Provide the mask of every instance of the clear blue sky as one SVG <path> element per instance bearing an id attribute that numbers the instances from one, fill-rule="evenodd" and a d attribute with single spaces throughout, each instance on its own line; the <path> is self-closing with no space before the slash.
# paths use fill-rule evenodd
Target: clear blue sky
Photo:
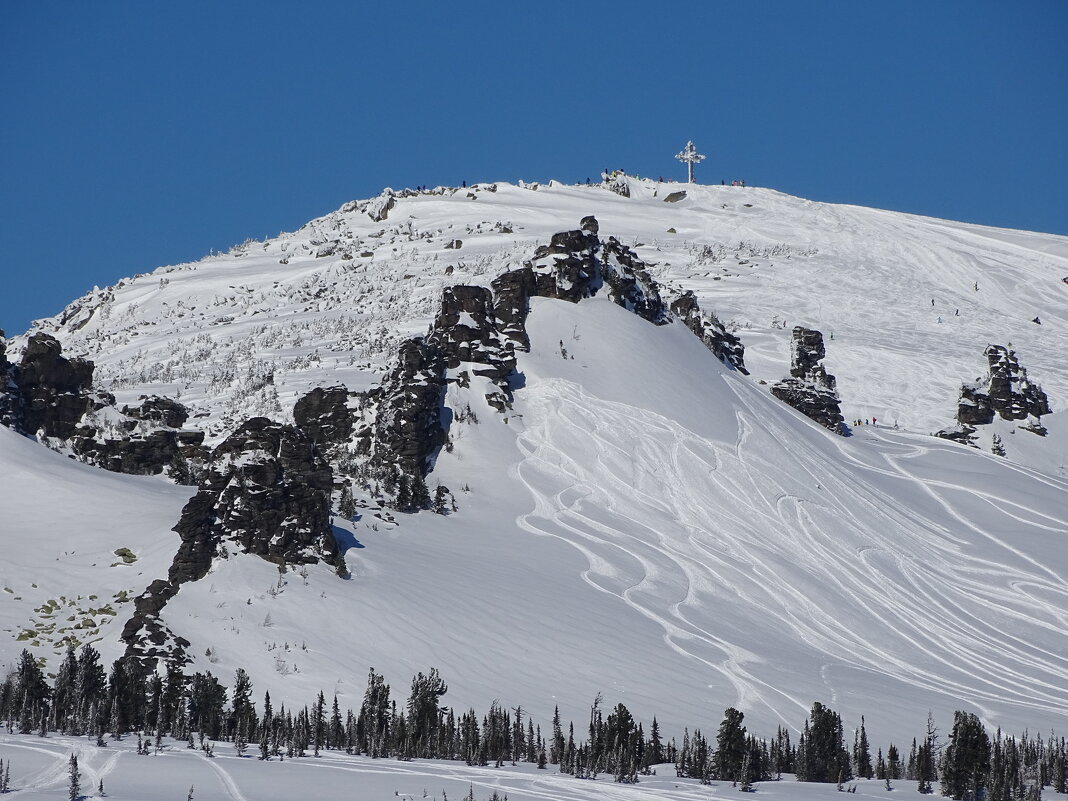
<path id="1" fill-rule="evenodd" d="M 646 175 L 685 176 L 674 155 L 691 137 L 709 158 L 697 171 L 704 183 L 736 178 L 818 200 L 861 204 L 994 225 L 1068 234 L 1068 4 L 1065 0 L 853 2 L 726 2 L 419 2 L 12 2 L 0 3 L 0 325 L 12 336 L 96 285 L 293 228 L 354 198 L 375 195 L 382 188 L 488 180 L 584 180 L 608 166 Z"/>

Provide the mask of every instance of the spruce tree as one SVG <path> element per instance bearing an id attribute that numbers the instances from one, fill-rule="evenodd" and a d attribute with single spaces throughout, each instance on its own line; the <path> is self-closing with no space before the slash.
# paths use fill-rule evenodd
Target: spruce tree
<path id="1" fill-rule="evenodd" d="M 742 724 L 745 715 L 735 708 L 731 707 L 726 709 L 717 734 L 714 760 L 715 764 L 715 775 L 717 779 L 734 782 L 739 780 L 742 770 L 742 766 L 747 754 L 746 743 L 746 728 Z"/>
<path id="2" fill-rule="evenodd" d="M 80 774 L 76 755 L 72 753 L 69 760 L 68 765 L 69 784 L 68 785 L 69 801 L 78 801 L 81 795 L 80 788 Z"/>
<path id="3" fill-rule="evenodd" d="M 861 725 L 857 737 L 854 753 L 854 772 L 859 778 L 872 779 L 872 765 L 868 739 L 866 733 L 864 715 L 861 719 Z"/>
<path id="4" fill-rule="evenodd" d="M 980 720 L 972 713 L 957 711 L 954 718 L 954 723 L 942 762 L 941 785 L 941 794 L 955 799 L 978 798 L 985 792 L 990 764 L 990 743 L 989 738 Z"/>

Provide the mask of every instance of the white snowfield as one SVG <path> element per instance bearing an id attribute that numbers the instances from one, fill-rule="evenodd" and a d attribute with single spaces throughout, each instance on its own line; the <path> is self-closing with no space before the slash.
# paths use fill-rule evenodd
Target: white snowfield
<path id="1" fill-rule="evenodd" d="M 101 383 L 125 399 L 147 391 L 181 394 L 220 438 L 232 422 L 258 412 L 281 417 L 314 384 L 367 387 L 399 338 L 426 330 L 443 285 L 490 279 L 587 213 L 639 250 L 665 282 L 697 290 L 704 308 L 738 324 L 752 377 L 728 370 L 679 322 L 657 328 L 601 297 L 573 304 L 535 298 L 528 323 L 532 347 L 518 362 L 524 379 L 511 412 L 496 414 L 478 390 L 450 388 L 446 403 L 456 410 L 470 404 L 479 421 L 452 424 L 453 451 L 442 453 L 428 482 L 450 486 L 460 507 L 454 515 L 399 515 L 395 526 L 369 515 L 343 526 L 357 542 L 345 554 L 354 578 L 344 582 L 323 565 L 280 578 L 274 565 L 244 556 L 219 560 L 205 580 L 184 586 L 162 613 L 167 626 L 192 642 L 193 667 L 230 680 L 239 666 L 251 673 L 255 697 L 302 706 L 320 690 L 357 709 L 370 666 L 384 674 L 403 703 L 411 676 L 434 665 L 450 686 L 443 703 L 458 709 L 521 705 L 546 732 L 555 706 L 582 729 L 597 692 L 680 740 L 684 725 L 713 734 L 727 705 L 743 709 L 750 732 L 770 738 L 779 724 L 799 730 L 814 700 L 833 706 L 850 728 L 864 715 L 873 749 L 921 736 L 929 709 L 945 732 L 959 708 L 1009 732 L 1064 730 L 1068 711 L 1068 505 L 1063 414 L 1050 415 L 1048 439 L 1004 426 L 1008 460 L 926 435 L 952 420 L 959 384 L 985 370 L 984 345 L 1010 342 L 1058 411 L 1068 398 L 1062 275 L 1068 275 L 1068 240 L 804 201 L 767 190 L 631 183 L 631 200 L 595 187 L 511 187 L 398 199 L 385 224 L 356 211 L 335 213 L 278 240 L 132 280 L 38 326 L 97 361 Z M 91 470 L 0 431 L 0 504 L 6 554 L 0 579 L 22 601 L 0 603 L 0 660 L 8 666 L 33 639 L 13 639 L 41 616 L 32 609 L 57 595 L 53 541 L 105 553 L 125 545 L 140 558 L 132 567 L 81 566 L 62 581 L 79 587 L 139 569 L 135 592 L 166 572 L 165 536 L 190 490 Z M 822 328 L 847 418 L 876 415 L 880 423 L 837 437 L 775 400 L 760 382 L 786 375 L 788 329 L 796 323 Z M 519 779 L 509 798 L 707 798 L 708 789 L 631 788 L 571 781 L 547 786 L 535 775 Z M 87 510 L 75 532 L 48 502 L 61 476 L 72 507 Z M 394 781 L 407 767 L 362 761 L 353 771 Z M 118 655 L 120 622 L 99 629 L 105 659 Z M 40 637 L 35 652 L 55 662 L 56 649 Z M 818 792 L 789 783 L 783 798 Z M 688 198 L 663 204 L 665 193 L 679 190 Z M 466 786 L 467 769 L 446 766 Z M 336 255 L 314 257 L 333 239 Z"/>
<path id="2" fill-rule="evenodd" d="M 443 287 L 459 283 L 486 284 L 506 269 L 520 266 L 557 231 L 577 228 L 581 216 L 596 215 L 602 238 L 614 235 L 639 253 L 662 284 L 696 291 L 702 307 L 734 327 L 746 346 L 746 363 L 756 379 L 779 380 L 789 371 L 789 331 L 798 324 L 824 332 L 827 370 L 837 376 L 846 420 L 872 418 L 926 434 L 953 423 L 960 385 L 986 372 L 985 345 L 1011 343 L 1032 379 L 1043 385 L 1055 412 L 1068 407 L 1068 283 L 1068 238 L 958 223 L 860 207 L 816 203 L 767 189 L 676 184 L 630 179 L 631 199 L 596 186 L 485 184 L 397 198 L 386 220 L 376 223 L 361 209 L 382 207 L 381 198 L 350 204 L 277 239 L 247 243 L 196 263 L 161 268 L 79 298 L 60 314 L 34 325 L 59 337 L 69 353 L 94 359 L 100 387 L 116 392 L 121 404 L 149 391 L 175 396 L 197 410 L 217 441 L 253 412 L 284 417 L 310 385 L 341 383 L 359 390 L 373 382 L 401 339 L 423 333 L 437 312 Z M 1062 451 L 1038 465 L 1068 472 Z M 1010 458 L 1022 458 L 1014 439 L 1004 443 Z M 687 197 L 667 204 L 663 198 L 680 190 Z"/>
<path id="3" fill-rule="evenodd" d="M 309 797 L 321 801 L 422 801 L 461 801 L 470 791 L 478 801 L 487 801 L 494 792 L 510 801 L 687 801 L 738 798 L 738 789 L 725 781 L 702 786 L 696 779 L 676 779 L 673 764 L 656 765 L 656 776 L 641 777 L 637 785 L 615 784 L 611 775 L 583 781 L 557 773 L 552 766 L 540 771 L 531 763 L 506 764 L 500 768 L 470 767 L 461 762 L 377 760 L 326 750 L 320 756 L 262 762 L 252 756 L 238 757 L 229 744 L 217 743 L 213 759 L 168 739 L 160 754 L 136 755 L 136 737 L 110 742 L 106 748 L 97 748 L 84 738 L 15 736 L 0 734 L 0 759 L 12 761 L 10 798 L 22 801 L 45 801 L 68 798 L 70 754 L 78 756 L 81 797 L 130 801 L 185 800 L 192 788 L 195 801 L 290 801 Z M 834 785 L 799 783 L 787 774 L 781 780 L 755 784 L 759 795 L 771 801 L 822 801 L 840 798 Z M 855 798 L 887 798 L 883 781 L 862 780 L 848 783 L 857 788 Z M 892 781 L 894 798 L 931 798 L 915 792 L 915 782 Z M 98 792 L 102 780 L 105 796 Z"/>

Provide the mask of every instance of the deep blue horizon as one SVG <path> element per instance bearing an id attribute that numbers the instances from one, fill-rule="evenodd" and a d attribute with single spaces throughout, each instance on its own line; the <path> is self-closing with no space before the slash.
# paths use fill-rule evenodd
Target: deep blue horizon
<path id="1" fill-rule="evenodd" d="M 1068 235 L 1068 158 L 1063 145 L 1068 129 L 1068 4 L 1054 0 L 1013 4 L 900 2 L 861 8 L 823 2 L 759 4 L 647 4 L 627 1 L 585 4 L 542 2 L 535 8 L 413 2 L 401 11 L 330 2 L 295 5 L 279 2 L 187 3 L 174 7 L 129 2 L 9 4 L 3 10 L 0 233 L 5 246 L 0 325 L 12 336 L 97 285 L 294 228 L 349 201 L 393 187 L 501 180 L 595 180 L 604 167 L 683 180 L 686 168 L 672 158 L 691 138 L 708 159 L 696 169 L 702 184 L 737 179 L 815 200 L 863 205 L 991 225 Z"/>

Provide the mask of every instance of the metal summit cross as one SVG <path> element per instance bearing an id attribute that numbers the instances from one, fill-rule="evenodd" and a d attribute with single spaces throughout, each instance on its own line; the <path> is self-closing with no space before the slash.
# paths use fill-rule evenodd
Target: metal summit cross
<path id="1" fill-rule="evenodd" d="M 694 164 L 704 160 L 706 156 L 698 153 L 691 139 L 682 151 L 675 156 L 675 158 L 686 163 L 688 168 L 688 183 L 695 183 L 694 176 Z"/>

